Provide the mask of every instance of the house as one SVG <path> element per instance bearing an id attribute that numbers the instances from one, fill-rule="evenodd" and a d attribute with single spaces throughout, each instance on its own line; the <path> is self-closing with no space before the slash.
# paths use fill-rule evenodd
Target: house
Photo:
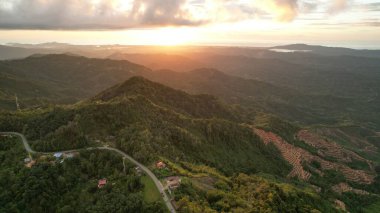
<path id="1" fill-rule="evenodd" d="M 160 161 L 156 163 L 156 167 L 160 169 L 162 169 L 166 167 L 166 164 L 162 161 Z"/>
<path id="2" fill-rule="evenodd" d="M 139 176 L 141 176 L 142 172 L 141 168 L 139 167 L 135 167 L 136 174 Z"/>
<path id="3" fill-rule="evenodd" d="M 64 153 L 63 156 L 65 158 L 71 158 L 75 157 L 78 153 L 74 152 L 67 152 L 69 153 Z"/>
<path id="4" fill-rule="evenodd" d="M 98 188 L 100 188 L 104 187 L 107 183 L 107 179 L 103 178 L 104 179 L 100 179 L 98 182 Z"/>
<path id="5" fill-rule="evenodd" d="M 33 160 L 32 160 L 24 165 L 27 167 L 30 168 L 37 162 Z"/>
<path id="6" fill-rule="evenodd" d="M 54 157 L 59 158 L 61 158 L 63 154 L 62 152 L 56 152 L 58 153 L 54 153 Z"/>
<path id="7" fill-rule="evenodd" d="M 178 176 L 170 176 L 172 177 L 167 177 L 166 180 L 167 187 L 171 190 L 175 189 L 179 187 L 181 183 L 181 178 Z"/>

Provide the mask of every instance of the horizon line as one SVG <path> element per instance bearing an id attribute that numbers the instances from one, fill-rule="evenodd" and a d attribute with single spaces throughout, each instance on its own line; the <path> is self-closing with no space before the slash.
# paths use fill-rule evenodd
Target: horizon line
<path id="1" fill-rule="evenodd" d="M 46 44 L 56 44 L 76 46 L 92 46 L 96 47 L 107 46 L 126 46 L 124 47 L 130 46 L 139 47 L 137 46 L 144 47 L 165 47 L 169 48 L 198 47 L 227 47 L 234 48 L 232 47 L 239 48 L 259 48 L 268 49 L 276 47 L 295 45 L 300 45 L 315 46 L 335 48 L 344 48 L 358 50 L 380 50 L 380 46 L 366 45 L 331 45 L 312 43 L 282 43 L 278 42 L 268 43 L 264 43 L 240 44 L 216 43 L 212 44 L 200 43 L 189 44 L 167 45 L 142 44 L 132 44 L 110 43 L 101 43 L 97 44 L 93 43 L 92 44 L 80 43 L 72 42 L 74 43 L 66 42 L 48 41 L 46 42 L 21 42 L 23 43 L 17 42 L 1 42 L 0 45 L 11 47 L 18 47 L 16 45 L 34 45 L 36 46 Z M 374 48 L 369 48 L 368 46 L 372 46 Z"/>

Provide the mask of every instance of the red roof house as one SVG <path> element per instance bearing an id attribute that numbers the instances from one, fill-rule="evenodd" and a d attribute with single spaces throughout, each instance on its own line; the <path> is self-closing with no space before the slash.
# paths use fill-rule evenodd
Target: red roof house
<path id="1" fill-rule="evenodd" d="M 179 187 L 181 183 L 181 178 L 178 176 L 174 176 L 170 177 L 167 177 L 166 179 L 167 187 L 170 189 L 175 189 Z"/>
<path id="2" fill-rule="evenodd" d="M 166 164 L 164 162 L 160 161 L 156 163 L 156 167 L 160 169 L 167 167 L 166 166 Z"/>
<path id="3" fill-rule="evenodd" d="M 100 188 L 104 187 L 107 183 L 107 179 L 103 178 L 105 179 L 100 179 L 98 182 L 98 188 Z"/>

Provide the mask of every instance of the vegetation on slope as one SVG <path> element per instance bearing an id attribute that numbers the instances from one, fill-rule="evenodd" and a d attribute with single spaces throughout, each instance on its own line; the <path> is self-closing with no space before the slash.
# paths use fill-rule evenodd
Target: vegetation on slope
<path id="1" fill-rule="evenodd" d="M 122 159 L 110 152 L 104 151 L 84 151 L 78 156 L 71 159 L 67 159 L 62 163 L 50 158 L 38 158 L 37 163 L 30 168 L 25 167 L 23 163 L 23 159 L 26 155 L 21 142 L 14 138 L 0 137 L 0 212 L 7 212 L 95 212 L 165 212 L 165 207 L 159 202 L 148 203 L 144 201 L 142 192 L 144 187 L 141 182 L 140 178 L 134 174 L 134 167 L 127 163 L 126 174 L 123 171 Z M 104 188 L 98 189 L 97 184 L 98 179 L 107 177 L 109 183 Z"/>
<path id="2" fill-rule="evenodd" d="M 135 77 L 124 83 L 102 93 L 95 98 L 72 107 L 60 108 L 55 108 L 39 112 L 4 113 L 0 126 L 6 130 L 22 131 L 33 141 L 32 146 L 37 149 L 44 151 L 51 151 L 57 149 L 69 149 L 83 147 L 97 140 L 111 143 L 130 154 L 138 160 L 144 162 L 152 162 L 160 156 L 173 160 L 184 160 L 190 162 L 200 162 L 219 169 L 227 174 L 232 174 L 238 172 L 252 173 L 260 171 L 284 176 L 290 168 L 284 161 L 273 146 L 265 146 L 257 136 L 253 134 L 250 128 L 243 126 L 235 121 L 240 117 L 235 115 L 233 110 L 222 104 L 214 98 L 205 98 L 201 96 L 191 96 L 183 92 L 174 90 L 138 77 Z"/>
<path id="3" fill-rule="evenodd" d="M 310 188 L 303 186 L 296 186 L 286 183 L 280 183 L 267 177 L 262 177 L 258 175 L 247 175 L 242 173 L 227 177 L 221 174 L 216 170 L 210 167 L 183 162 L 177 164 L 167 161 L 168 165 L 168 169 L 182 176 L 181 186 L 172 192 L 172 196 L 176 202 L 180 212 L 339 212 L 330 203 L 328 200 L 321 197 Z"/>
<path id="4" fill-rule="evenodd" d="M 380 129 L 380 124 L 378 107 L 380 100 L 378 94 L 380 90 L 377 83 L 380 77 L 377 71 L 380 66 L 374 59 L 351 58 L 347 59 L 333 58 L 332 59 L 314 56 L 292 63 L 288 63 L 275 59 L 256 59 L 251 57 L 233 56 L 209 56 L 201 61 L 210 59 L 208 64 L 226 72 L 225 74 L 215 70 L 203 69 L 188 72 L 178 73 L 170 71 L 152 71 L 144 67 L 125 61 L 119 61 L 106 59 L 91 59 L 82 57 L 65 55 L 43 55 L 18 60 L 4 61 L 0 62 L 0 90 L 0 108 L 5 109 L 16 109 L 14 94 L 18 94 L 21 107 L 39 106 L 51 103 L 73 103 L 79 100 L 91 97 L 104 89 L 136 75 L 141 75 L 147 78 L 184 91 L 197 94 L 202 93 L 214 95 L 231 104 L 237 104 L 242 106 L 251 113 L 259 111 L 269 112 L 282 118 L 303 124 L 348 125 L 357 124 L 374 129 Z M 234 74 L 242 77 L 234 77 L 227 74 Z M 368 65 L 360 61 L 368 61 Z M 345 62 L 352 60 L 356 63 Z M 314 65 L 319 65 L 317 70 Z"/>
<path id="5" fill-rule="evenodd" d="M 24 110 L 20 112 L 1 112 L 0 130 L 23 132 L 32 141 L 32 146 L 38 150 L 49 151 L 86 147 L 95 142 L 107 143 L 124 151 L 145 164 L 150 164 L 159 159 L 164 158 L 176 163 L 184 161 L 187 165 L 206 166 L 214 168 L 223 174 L 215 175 L 223 180 L 230 179 L 226 184 L 220 183 L 222 190 L 210 195 L 196 189 L 196 184 L 184 182 L 182 195 L 175 198 L 183 211 L 200 210 L 235 211 L 258 208 L 254 211 L 283 211 L 288 208 L 297 211 L 333 211 L 329 201 L 337 196 L 328 191 L 335 178 L 339 181 L 343 181 L 338 174 L 316 179 L 312 183 L 325 187 L 321 198 L 313 192 L 307 192 L 295 187 L 289 191 L 290 184 L 284 188 L 265 179 L 258 179 L 254 174 L 262 172 L 285 177 L 291 169 L 289 164 L 285 162 L 277 148 L 270 143 L 266 146 L 252 131 L 251 126 L 241 123 L 249 121 L 239 107 L 226 105 L 212 96 L 198 95 L 190 95 L 138 77 L 134 77 L 124 83 L 115 86 L 86 101 L 70 106 L 30 110 Z M 312 153 L 317 151 L 301 141 L 296 140 L 294 136 L 299 131 L 299 127 L 268 114 L 255 112 L 253 118 L 249 123 L 266 130 L 274 132 L 295 145 L 307 150 Z M 247 195 L 245 188 L 256 189 L 263 185 L 263 190 L 256 193 Z M 236 186 L 230 182 L 239 182 L 241 178 L 248 181 Z M 348 198 L 341 196 L 344 201 L 348 203 Z"/>
<path id="6" fill-rule="evenodd" d="M 142 66 L 125 61 L 119 61 L 99 59 L 92 59 L 64 54 L 55 54 L 49 55 L 33 56 L 23 59 L 4 61 L 0 61 L 0 89 L 6 97 L 0 99 L 0 106 L 4 109 L 15 109 L 8 106 L 6 101 L 13 98 L 16 93 L 18 95 L 20 104 L 23 108 L 38 105 L 45 103 L 74 103 L 85 98 L 88 98 L 113 85 L 127 79 L 132 76 L 145 73 L 148 69 Z"/>

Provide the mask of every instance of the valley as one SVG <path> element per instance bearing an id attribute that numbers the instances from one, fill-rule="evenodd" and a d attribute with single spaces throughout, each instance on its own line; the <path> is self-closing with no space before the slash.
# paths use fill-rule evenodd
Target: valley
<path id="1" fill-rule="evenodd" d="M 236 50 L 238 55 L 219 56 L 224 50 L 210 49 L 198 55 L 187 53 L 186 57 L 179 54 L 175 57 L 140 54 L 133 55 L 135 62 L 145 63 L 148 67 L 124 60 L 129 54 L 114 54 L 112 59 L 88 58 L 74 54 L 33 55 L 22 59 L 0 61 L 0 106 L 0 130 L 6 132 L 20 132 L 29 140 L 32 154 L 78 151 L 85 156 L 91 151 L 127 158 L 149 175 L 153 182 L 145 176 L 138 180 L 150 186 L 158 186 L 161 201 L 146 203 L 158 196 L 148 196 L 145 188 L 140 186 L 136 192 L 140 210 L 148 212 L 156 208 L 165 212 L 164 203 L 174 212 L 343 212 L 369 212 L 380 203 L 379 152 L 379 128 L 377 98 L 371 93 L 379 89 L 373 84 L 377 79 L 377 63 L 368 58 L 372 68 L 359 76 L 365 86 L 353 93 L 347 90 L 354 78 L 348 77 L 342 85 L 323 81 L 324 91 L 315 86 L 327 78 L 337 79 L 338 73 L 329 73 L 333 68 L 347 69 L 348 65 L 338 65 L 333 58 L 317 72 L 310 68 L 313 64 L 328 59 L 308 53 L 296 53 L 309 57 L 311 61 L 293 61 L 295 56 L 277 53 L 252 59 L 254 55 L 265 50 Z M 174 68 L 187 67 L 194 70 L 155 70 L 148 66 L 154 64 L 154 60 L 163 61 L 159 68 L 164 64 Z M 247 71 L 251 76 L 225 69 L 239 66 L 235 63 L 263 71 L 255 74 L 254 70 Z M 130 165 L 130 175 L 139 177 L 139 170 Z M 43 162 L 38 161 L 26 173 L 40 167 Z M 264 75 L 281 71 L 287 72 L 275 77 Z M 281 82 L 281 75 L 287 75 L 291 80 Z M 51 207 L 55 211 L 62 207 L 58 204 Z M 165 166 L 159 169 L 156 162 L 162 162 Z M 339 70 L 350 76 L 353 71 Z M 170 188 L 171 180 L 175 182 L 174 188 Z M 315 83 L 306 87 L 305 82 Z M 197 66 L 207 66 L 215 68 L 202 68 Z M 88 200 L 95 199 L 88 194 Z M 17 110 L 16 94 L 19 106 Z M 75 208 L 82 208 L 78 203 Z M 193 67 L 184 64 L 191 63 Z"/>

